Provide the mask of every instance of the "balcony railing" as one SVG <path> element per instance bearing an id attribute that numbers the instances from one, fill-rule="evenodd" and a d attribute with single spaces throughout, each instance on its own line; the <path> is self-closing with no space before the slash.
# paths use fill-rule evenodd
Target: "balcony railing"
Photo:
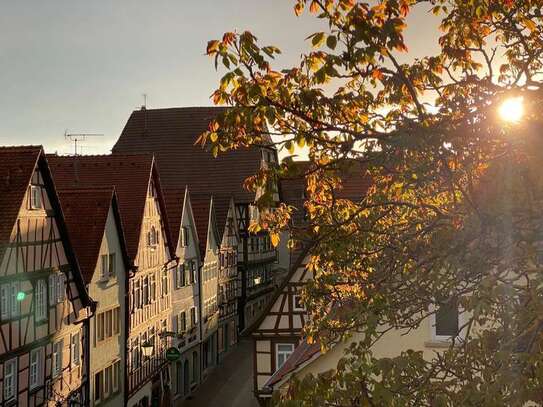
<path id="1" fill-rule="evenodd" d="M 129 370 L 128 376 L 128 389 L 129 395 L 136 391 L 145 383 L 152 379 L 155 374 L 159 372 L 161 367 L 167 363 L 165 356 L 165 349 L 161 349 L 158 353 L 149 358 L 144 358 L 141 365 L 137 368 Z"/>

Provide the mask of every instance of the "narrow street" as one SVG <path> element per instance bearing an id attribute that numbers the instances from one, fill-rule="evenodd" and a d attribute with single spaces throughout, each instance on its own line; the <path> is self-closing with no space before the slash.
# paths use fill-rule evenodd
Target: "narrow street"
<path id="1" fill-rule="evenodd" d="M 209 407 L 259 407 L 253 394 L 252 373 L 252 362 L 251 341 L 247 339 L 243 339 L 232 352 L 231 352 L 213 372 L 194 394 L 190 400 L 185 400 L 180 406 Z"/>

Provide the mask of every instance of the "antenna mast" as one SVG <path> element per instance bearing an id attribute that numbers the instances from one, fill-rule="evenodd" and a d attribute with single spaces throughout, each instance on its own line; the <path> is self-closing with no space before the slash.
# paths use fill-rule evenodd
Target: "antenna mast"
<path id="1" fill-rule="evenodd" d="M 64 134 L 65 139 L 69 140 L 74 143 L 74 156 L 78 156 L 78 142 L 84 141 L 89 137 L 101 137 L 105 136 L 103 134 L 89 133 L 70 133 L 66 130 Z"/>

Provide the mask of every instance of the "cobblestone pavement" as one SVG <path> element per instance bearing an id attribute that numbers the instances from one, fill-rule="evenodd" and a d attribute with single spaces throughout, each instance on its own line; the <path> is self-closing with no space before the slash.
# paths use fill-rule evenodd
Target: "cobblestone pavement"
<path id="1" fill-rule="evenodd" d="M 225 358 L 193 395 L 191 399 L 185 401 L 178 406 L 189 407 L 259 407 L 253 393 L 252 370 L 252 342 L 248 339 L 243 339 Z"/>

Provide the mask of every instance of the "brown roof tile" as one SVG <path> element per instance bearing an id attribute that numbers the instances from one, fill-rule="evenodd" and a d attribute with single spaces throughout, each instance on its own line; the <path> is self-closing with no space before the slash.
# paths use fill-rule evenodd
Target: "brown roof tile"
<path id="1" fill-rule="evenodd" d="M 220 107 L 191 107 L 185 108 L 151 109 L 133 111 L 112 151 L 113 154 L 124 153 L 153 153 L 160 168 L 162 185 L 167 203 L 168 214 L 175 244 L 181 217 L 177 214 L 182 203 L 182 191 L 188 185 L 191 196 L 199 194 L 232 197 L 238 202 L 252 202 L 255 194 L 246 190 L 242 186 L 244 180 L 257 172 L 261 164 L 261 151 L 257 148 L 242 149 L 221 154 L 216 158 L 208 151 L 194 144 L 199 135 L 208 129 L 209 122 L 226 108 Z"/>
<path id="2" fill-rule="evenodd" d="M 107 218 L 114 194 L 114 189 L 111 187 L 103 188 L 76 188 L 68 190 L 59 190 L 59 196 L 68 230 L 76 255 L 78 259 L 81 271 L 86 284 L 90 283 L 92 279 L 98 259 L 101 244 L 105 231 Z"/>
<path id="3" fill-rule="evenodd" d="M 148 154 L 130 154 L 120 155 L 83 156 L 61 156 L 51 155 L 47 157 L 57 186 L 63 190 L 94 187 L 114 187 L 117 194 L 123 229 L 125 233 L 126 244 L 129 256 L 133 260 L 137 253 L 143 216 L 148 188 L 150 181 L 154 179 L 156 188 L 159 194 L 159 202 L 163 213 L 165 213 L 165 205 L 162 197 L 158 172 L 154 164 L 153 156 Z M 167 222 L 164 216 L 163 221 L 171 252 L 173 253 Z"/>
<path id="4" fill-rule="evenodd" d="M 41 146 L 17 146 L 15 147 L 0 147 L 0 244 L 7 243 L 9 240 L 25 194 L 36 166 L 42 150 Z"/>
<path id="5" fill-rule="evenodd" d="M 287 359 L 280 369 L 277 370 L 266 383 L 264 387 L 271 387 L 293 372 L 316 355 L 320 354 L 320 344 L 317 342 L 310 344 L 303 338 L 291 355 Z"/>

